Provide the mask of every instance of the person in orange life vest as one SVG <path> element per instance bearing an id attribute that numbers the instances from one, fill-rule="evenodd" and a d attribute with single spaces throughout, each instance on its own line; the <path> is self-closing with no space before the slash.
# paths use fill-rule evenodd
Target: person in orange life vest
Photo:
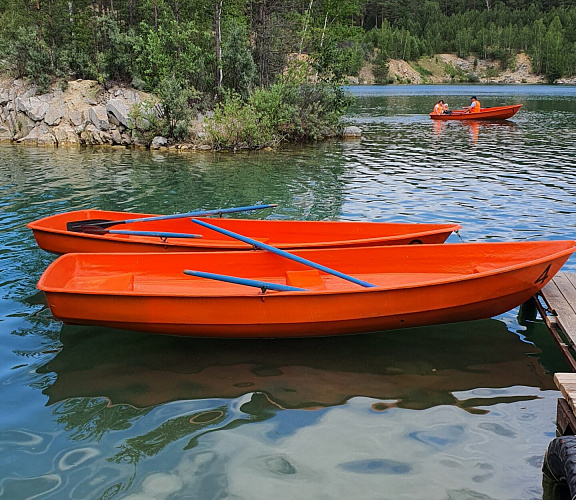
<path id="1" fill-rule="evenodd" d="M 470 98 L 471 102 L 470 106 L 463 108 L 467 109 L 469 113 L 475 113 L 480 111 L 481 107 L 481 103 L 477 100 L 478 99 L 474 96 Z"/>
<path id="2" fill-rule="evenodd" d="M 448 109 L 448 105 L 444 103 L 444 101 L 443 100 L 439 100 L 437 104 L 434 107 L 434 111 L 433 109 L 434 114 L 440 115 L 446 113 Z"/>

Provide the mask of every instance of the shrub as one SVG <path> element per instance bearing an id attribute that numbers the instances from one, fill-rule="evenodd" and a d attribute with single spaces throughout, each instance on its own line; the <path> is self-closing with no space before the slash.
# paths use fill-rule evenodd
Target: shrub
<path id="1" fill-rule="evenodd" d="M 338 133 L 340 126 L 339 119 L 350 103 L 350 98 L 339 85 L 325 83 L 312 84 L 306 83 L 299 85 L 283 83 L 274 85 L 267 90 L 261 89 L 255 92 L 251 99 L 245 102 L 237 95 L 228 96 L 216 109 L 213 118 L 207 122 L 206 130 L 214 148 L 219 149 L 234 149 L 240 147 L 257 148 L 276 144 L 284 140 L 293 141 L 319 140 Z"/>

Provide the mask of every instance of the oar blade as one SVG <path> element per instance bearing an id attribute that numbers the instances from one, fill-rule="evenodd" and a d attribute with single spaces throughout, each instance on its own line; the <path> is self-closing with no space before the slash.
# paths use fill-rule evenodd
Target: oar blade
<path id="1" fill-rule="evenodd" d="M 186 213 L 161 216 L 156 216 L 133 219 L 120 220 L 94 219 L 75 221 L 71 221 L 66 224 L 67 230 L 71 232 L 77 232 L 93 234 L 104 234 L 98 231 L 103 230 L 113 226 L 122 224 L 158 221 L 191 217 L 196 217 L 218 215 L 256 210 L 260 210 L 277 207 L 277 204 L 262 204 L 240 207 L 236 207 L 221 209 L 198 211 Z"/>
<path id="2" fill-rule="evenodd" d="M 94 234 L 104 234 L 103 232 L 106 228 L 111 227 L 115 225 L 123 224 L 125 221 L 115 221 L 104 219 L 89 219 L 87 220 L 73 221 L 67 222 L 66 227 L 67 231 Z"/>

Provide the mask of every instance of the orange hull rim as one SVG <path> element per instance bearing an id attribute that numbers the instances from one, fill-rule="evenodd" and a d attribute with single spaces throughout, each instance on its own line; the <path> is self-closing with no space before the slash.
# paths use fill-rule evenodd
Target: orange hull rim
<path id="1" fill-rule="evenodd" d="M 365 288 L 267 252 L 219 252 L 195 254 L 192 259 L 189 253 L 159 254 L 69 254 L 60 257 L 49 266 L 38 283 L 38 288 L 44 291 L 54 318 L 70 324 L 95 325 L 165 334 L 204 337 L 267 338 L 320 336 L 362 333 L 487 318 L 506 312 L 533 297 L 558 271 L 576 249 L 575 241 L 547 241 L 542 242 L 472 243 L 297 251 L 297 255 L 373 283 L 375 288 Z M 306 290 L 278 292 L 183 275 L 184 268 L 299 287 Z"/>
<path id="2" fill-rule="evenodd" d="M 191 222 L 189 218 L 142 223 L 124 224 L 117 228 L 132 230 L 160 231 L 202 235 L 201 239 L 164 238 L 147 236 L 108 234 L 100 235 L 68 231 L 65 226 L 69 221 L 96 219 L 122 220 L 128 217 L 135 218 L 152 216 L 147 214 L 91 210 L 80 210 L 53 215 L 29 223 L 27 227 L 32 230 L 38 246 L 46 251 L 58 254 L 72 253 L 129 252 L 165 252 L 251 250 L 252 246 L 200 227 Z M 198 218 L 286 250 L 314 248 L 321 248 L 432 243 L 443 243 L 452 233 L 462 228 L 459 224 L 435 224 L 333 221 L 299 221 L 214 218 Z"/>
<path id="3" fill-rule="evenodd" d="M 430 112 L 430 117 L 434 120 L 448 121 L 451 120 L 501 120 L 508 119 L 515 115 L 523 104 L 519 104 L 515 105 L 488 108 L 484 108 L 475 113 L 468 113 L 464 110 L 453 110 L 451 115 L 439 115 Z"/>

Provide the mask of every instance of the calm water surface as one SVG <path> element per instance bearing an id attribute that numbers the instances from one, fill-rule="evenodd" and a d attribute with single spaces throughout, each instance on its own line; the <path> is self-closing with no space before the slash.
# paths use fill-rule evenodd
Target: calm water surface
<path id="1" fill-rule="evenodd" d="M 406 87 L 352 87 L 359 100 L 347 120 L 363 128 L 362 140 L 247 154 L 179 154 L 111 149 L 72 150 L 0 145 L 0 337 L 0 498 L 213 499 L 542 499 L 540 466 L 546 447 L 555 434 L 556 391 L 551 374 L 568 369 L 540 321 L 519 324 L 516 310 L 490 320 L 339 338 L 269 341 L 185 339 L 98 328 L 64 326 L 52 319 L 34 285 L 54 257 L 38 249 L 25 223 L 51 213 L 87 207 L 166 214 L 197 209 L 247 205 L 259 202 L 279 202 L 277 210 L 243 216 L 287 219 L 462 223 L 464 241 L 575 238 L 576 155 L 573 144 L 576 117 L 576 87 L 517 86 L 471 87 Z M 427 114 L 440 97 L 456 108 L 466 104 L 473 93 L 487 106 L 522 103 L 524 108 L 512 119 L 501 124 L 432 123 Z M 564 269 L 576 271 L 574 258 Z"/>

